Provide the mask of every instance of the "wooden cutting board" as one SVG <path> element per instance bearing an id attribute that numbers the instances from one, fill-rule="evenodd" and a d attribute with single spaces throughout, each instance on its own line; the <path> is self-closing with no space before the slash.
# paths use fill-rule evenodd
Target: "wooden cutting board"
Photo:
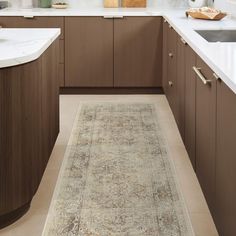
<path id="1" fill-rule="evenodd" d="M 104 7 L 107 8 L 115 8 L 119 7 L 119 0 L 104 0 Z"/>
<path id="2" fill-rule="evenodd" d="M 122 7 L 146 7 L 146 2 L 148 1 L 144 0 L 122 0 Z"/>

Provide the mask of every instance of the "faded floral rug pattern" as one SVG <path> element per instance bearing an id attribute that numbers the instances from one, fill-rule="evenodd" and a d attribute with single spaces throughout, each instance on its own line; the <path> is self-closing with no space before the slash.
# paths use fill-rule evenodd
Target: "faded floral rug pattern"
<path id="1" fill-rule="evenodd" d="M 166 144 L 163 138 L 154 105 L 150 104 L 129 104 L 105 103 L 97 104 L 90 103 L 83 104 L 76 119 L 56 188 L 43 234 L 45 236 L 187 236 L 192 235 L 191 226 L 188 219 L 183 202 L 175 182 L 175 177 L 168 154 Z"/>

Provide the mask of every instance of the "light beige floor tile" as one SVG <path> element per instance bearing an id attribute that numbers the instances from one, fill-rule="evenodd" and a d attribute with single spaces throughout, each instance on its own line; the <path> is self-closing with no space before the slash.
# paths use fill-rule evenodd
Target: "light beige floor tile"
<path id="1" fill-rule="evenodd" d="M 205 213 L 193 213 L 192 212 L 191 217 L 193 223 L 193 227 L 196 233 L 196 236 L 217 236 L 218 234 L 214 226 L 214 223 L 211 218 L 209 214 Z"/>
<path id="2" fill-rule="evenodd" d="M 60 130 L 61 130 L 40 186 L 32 202 L 32 206 L 28 213 L 14 224 L 0 231 L 0 236 L 39 236 L 41 235 L 55 185 L 56 181 L 73 125 L 79 106 L 80 102 L 132 102 L 155 103 L 158 108 L 159 108 L 158 117 L 161 123 L 162 130 L 168 143 L 171 157 L 175 166 L 179 184 L 187 204 L 188 210 L 191 213 L 190 216 L 196 236 L 216 236 L 217 234 L 211 217 L 199 185 L 195 174 L 192 168 L 182 141 L 178 132 L 178 130 L 171 111 L 165 96 L 163 95 L 60 95 L 60 115 L 61 121 Z"/>

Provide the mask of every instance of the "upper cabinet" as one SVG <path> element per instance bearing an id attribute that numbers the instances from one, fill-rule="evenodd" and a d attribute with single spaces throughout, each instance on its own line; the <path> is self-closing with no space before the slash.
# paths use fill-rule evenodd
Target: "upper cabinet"
<path id="1" fill-rule="evenodd" d="M 114 87 L 162 87 L 162 17 L 125 17 L 123 18 L 114 20 Z"/>
<path id="2" fill-rule="evenodd" d="M 102 17 L 65 17 L 65 33 L 66 37 L 65 42 L 65 87 L 113 87 L 113 19 L 106 19 Z"/>
<path id="3" fill-rule="evenodd" d="M 216 143 L 216 208 L 215 221 L 220 235 L 225 236 L 236 236 L 236 227 L 235 223 L 236 217 L 236 153 L 236 146 L 235 142 L 236 134 L 236 96 L 223 82 L 219 81 L 217 83 L 217 126 Z"/>

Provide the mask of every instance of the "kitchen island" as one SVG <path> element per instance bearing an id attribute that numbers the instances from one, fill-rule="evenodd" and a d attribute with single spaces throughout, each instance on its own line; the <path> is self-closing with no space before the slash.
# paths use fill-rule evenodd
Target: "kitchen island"
<path id="1" fill-rule="evenodd" d="M 60 34 L 60 29 L 0 29 L 0 228 L 4 227 L 18 219 L 29 209 L 31 201 L 38 188 L 59 131 L 59 87 L 58 78 L 59 42 L 57 38 Z"/>

